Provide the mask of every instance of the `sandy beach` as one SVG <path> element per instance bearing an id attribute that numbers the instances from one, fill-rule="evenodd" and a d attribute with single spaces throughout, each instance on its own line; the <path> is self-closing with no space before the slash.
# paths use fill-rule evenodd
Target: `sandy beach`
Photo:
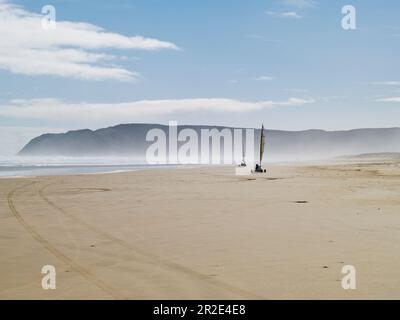
<path id="1" fill-rule="evenodd" d="M 0 299 L 305 299 L 400 299 L 400 163 L 393 161 L 376 162 L 299 165 L 268 165 L 266 175 L 236 176 L 234 167 L 149 170 L 109 174 L 0 179 Z M 57 290 L 43 290 L 41 268 L 45 265 L 55 265 L 57 273 Z M 344 290 L 341 285 L 343 265 L 353 265 L 357 271 L 357 290 Z"/>

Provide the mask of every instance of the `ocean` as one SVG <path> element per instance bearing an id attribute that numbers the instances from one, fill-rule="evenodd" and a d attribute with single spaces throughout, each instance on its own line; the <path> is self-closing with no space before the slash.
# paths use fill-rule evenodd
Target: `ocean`
<path id="1" fill-rule="evenodd" d="M 62 157 L 22 157 L 15 156 L 11 157 L 0 157 L 0 177 L 4 178 L 9 177 L 27 177 L 38 176 L 61 175 L 86 174 L 111 173 L 142 170 L 152 168 L 164 168 L 176 166 L 177 165 L 152 165 L 135 162 L 135 160 L 130 158 L 115 158 L 117 157 L 97 158 L 92 157 L 84 158 Z"/>

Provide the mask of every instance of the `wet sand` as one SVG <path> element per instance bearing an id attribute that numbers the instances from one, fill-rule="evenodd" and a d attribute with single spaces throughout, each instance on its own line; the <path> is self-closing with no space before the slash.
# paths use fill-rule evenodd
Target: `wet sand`
<path id="1" fill-rule="evenodd" d="M 186 169 L 169 169 L 96 175 L 54 176 L 18 179 L 0 179 L 0 299 L 296 299 L 358 299 L 400 299 L 400 163 L 395 161 L 288 166 L 280 165 L 267 166 L 267 175 L 235 176 L 233 167 Z M 57 290 L 43 290 L 41 268 L 45 265 L 55 265 L 57 273 Z M 357 290 L 344 290 L 341 286 L 343 265 L 352 265 L 356 268 Z"/>

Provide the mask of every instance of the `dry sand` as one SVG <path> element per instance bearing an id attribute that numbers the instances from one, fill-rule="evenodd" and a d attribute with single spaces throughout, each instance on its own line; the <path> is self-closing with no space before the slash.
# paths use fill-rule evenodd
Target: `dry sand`
<path id="1" fill-rule="evenodd" d="M 44 177 L 17 179 L 0 179 L 0 299 L 165 299 L 283 299 L 304 298 L 331 299 L 379 298 L 400 299 L 400 164 L 395 162 L 376 163 L 294 166 L 267 166 L 268 174 L 246 177 L 234 175 L 234 168 L 164 169 L 115 174 Z M 57 272 L 57 289 L 45 291 L 41 287 L 42 265 L 55 265 Z M 357 290 L 345 290 L 341 288 L 342 268 L 346 264 L 355 266 L 357 273 Z"/>

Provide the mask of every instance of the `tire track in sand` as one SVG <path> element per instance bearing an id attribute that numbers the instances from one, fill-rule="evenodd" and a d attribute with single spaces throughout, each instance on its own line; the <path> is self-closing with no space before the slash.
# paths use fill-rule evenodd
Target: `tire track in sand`
<path id="1" fill-rule="evenodd" d="M 52 184 L 47 184 L 38 191 L 39 196 L 52 207 L 57 210 L 70 219 L 83 226 L 95 233 L 107 239 L 116 243 L 132 252 L 134 255 L 143 257 L 140 262 L 161 265 L 165 268 L 176 272 L 180 272 L 186 275 L 188 275 L 195 279 L 203 281 L 217 288 L 225 290 L 248 299 L 263 299 L 262 297 L 243 289 L 231 285 L 216 279 L 212 279 L 208 276 L 202 273 L 185 266 L 172 262 L 153 254 L 149 253 L 137 248 L 121 239 L 114 236 L 84 221 L 77 216 L 67 212 L 67 211 L 50 200 L 45 194 L 45 190 Z"/>
<path id="2" fill-rule="evenodd" d="M 29 183 L 15 188 L 8 193 L 7 198 L 8 205 L 10 210 L 12 214 L 23 228 L 44 248 L 52 254 L 58 259 L 65 264 L 80 274 L 110 296 L 115 299 L 126 299 L 126 297 L 122 296 L 117 290 L 110 286 L 86 269 L 67 256 L 57 249 L 46 239 L 39 234 L 22 216 L 16 208 L 13 198 L 16 192 L 23 189 L 33 185 L 37 183 L 35 180 Z"/>

